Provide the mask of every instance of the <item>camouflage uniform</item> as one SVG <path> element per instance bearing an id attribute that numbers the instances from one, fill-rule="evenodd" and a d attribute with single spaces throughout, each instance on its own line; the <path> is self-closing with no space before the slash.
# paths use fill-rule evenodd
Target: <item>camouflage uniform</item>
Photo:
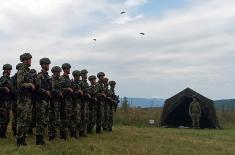
<path id="1" fill-rule="evenodd" d="M 42 68 L 42 72 L 38 73 L 36 81 L 37 92 L 36 109 L 36 145 L 44 145 L 45 143 L 43 137 L 49 121 L 49 111 L 50 99 L 50 95 L 47 93 L 51 91 L 51 84 L 50 77 L 45 69 Z M 40 65 L 49 64 L 51 63 L 49 59 L 47 58 L 42 58 L 40 61 Z"/>
<path id="2" fill-rule="evenodd" d="M 89 116 L 88 111 L 89 113 L 89 101 L 90 97 L 89 92 L 89 85 L 86 78 L 83 78 L 81 82 L 81 88 L 83 92 L 83 98 L 81 108 L 81 115 L 80 128 L 79 135 L 82 137 L 86 137 L 88 121 L 90 119 L 88 118 Z M 87 75 L 88 72 L 86 70 L 82 70 L 81 73 L 82 76 Z"/>
<path id="3" fill-rule="evenodd" d="M 72 114 L 73 102 L 72 100 L 73 96 L 73 92 L 69 91 L 69 89 L 72 89 L 72 85 L 71 81 L 69 77 L 69 75 L 63 74 L 64 75 L 60 76 L 60 83 L 62 91 L 63 97 L 61 105 L 61 126 L 60 130 L 61 138 L 62 139 L 66 140 L 67 138 L 67 131 L 69 127 L 71 122 L 70 122 Z M 62 65 L 62 69 L 69 69 L 69 71 L 71 67 L 70 64 L 65 63 L 65 64 Z"/>
<path id="4" fill-rule="evenodd" d="M 33 134 L 33 128 L 37 127 L 36 126 L 36 92 L 32 92 L 32 100 L 31 98 L 32 102 L 32 107 L 33 105 L 32 110 L 32 120 L 30 124 L 30 127 L 28 132 L 29 134 Z M 29 75 L 30 79 L 30 83 L 31 82 L 35 85 L 36 85 L 37 73 L 38 72 L 34 69 L 31 69 Z"/>
<path id="5" fill-rule="evenodd" d="M 89 133 L 92 133 L 92 131 L 95 125 L 96 118 L 97 104 L 97 90 L 95 82 L 96 80 L 96 76 L 93 75 L 89 77 L 89 80 L 91 84 L 89 88 L 89 93 L 91 97 L 89 104 L 89 114 L 88 129 Z"/>
<path id="6" fill-rule="evenodd" d="M 51 70 L 53 74 L 52 77 L 51 82 L 52 88 L 51 95 L 52 95 L 50 104 L 49 117 L 49 128 L 48 130 L 49 140 L 53 140 L 56 136 L 56 129 L 59 129 L 61 120 L 61 115 L 60 117 L 61 109 L 61 101 L 62 97 L 61 88 L 59 82 L 59 78 L 61 70 L 62 71 L 60 67 L 58 66 L 54 66 Z M 54 75 L 57 74 L 59 75 Z"/>
<path id="7" fill-rule="evenodd" d="M 3 67 L 4 72 L 2 77 L 0 79 L 0 138 L 6 138 L 7 127 L 9 123 L 10 119 L 11 100 L 12 90 L 11 79 L 9 75 L 5 73 L 5 70 L 12 70 L 12 66 L 9 64 L 5 64 Z M 8 90 L 8 91 L 6 90 L 7 88 Z"/>
<path id="8" fill-rule="evenodd" d="M 110 106 L 109 108 L 110 102 L 107 97 L 109 93 L 108 90 L 108 78 L 105 78 L 104 81 L 104 86 L 106 98 L 104 104 L 104 116 L 103 123 L 102 128 L 103 126 L 103 131 L 108 131 L 108 124 L 109 114 L 110 108 L 109 110 Z"/>
<path id="9" fill-rule="evenodd" d="M 194 96 L 193 99 L 193 100 L 190 104 L 189 109 L 189 113 L 192 119 L 192 124 L 193 128 L 198 128 L 200 127 L 200 123 L 201 109 L 200 104 Z"/>
<path id="10" fill-rule="evenodd" d="M 111 88 L 109 89 L 108 94 L 109 99 L 110 97 L 109 102 L 110 100 L 109 104 L 109 108 L 108 121 L 108 131 L 112 131 L 113 121 L 113 117 L 115 109 L 116 110 L 118 102 L 119 102 L 118 99 L 118 98 L 115 93 L 115 88 L 116 82 L 114 81 L 110 81 L 109 84 Z"/>
<path id="11" fill-rule="evenodd" d="M 30 69 L 28 68 L 28 64 L 23 64 L 17 74 L 17 86 L 19 93 L 19 97 L 17 103 L 17 144 L 18 146 L 22 145 L 26 145 L 25 141 L 26 135 L 28 131 L 32 118 L 32 104 L 31 100 L 32 96 L 32 91 L 33 85 L 34 84 L 30 83 L 29 74 Z M 20 58 L 22 62 L 30 59 L 33 57 L 28 53 L 26 53 L 22 55 L 21 56 Z"/>
<path id="12" fill-rule="evenodd" d="M 74 91 L 73 96 L 73 107 L 71 120 L 70 125 L 70 131 L 71 137 L 76 138 L 77 138 L 77 134 L 78 128 L 80 131 L 80 124 L 81 118 L 80 120 L 81 114 L 81 109 L 82 99 L 83 91 L 82 93 L 79 77 L 80 79 L 80 71 L 76 70 L 73 72 L 74 80 L 72 82 L 72 86 Z"/>
<path id="13" fill-rule="evenodd" d="M 17 84 L 17 73 L 13 76 L 12 76 L 11 80 L 12 84 L 12 96 L 13 94 L 11 106 L 12 112 L 12 128 L 14 136 L 16 136 L 17 120 L 17 99 L 18 95 Z M 18 73 L 18 71 L 22 65 L 22 63 L 20 63 L 16 65 L 16 69 L 17 71 Z"/>
<path id="14" fill-rule="evenodd" d="M 102 72 L 101 72 L 97 74 L 97 77 L 99 78 L 99 82 L 98 80 L 96 87 L 97 89 L 97 96 L 98 102 L 97 102 L 96 119 L 96 133 L 101 133 L 101 128 L 103 123 L 104 115 L 104 108 L 105 96 L 106 98 L 105 93 L 105 88 L 102 80 L 100 79 L 106 75 Z"/>

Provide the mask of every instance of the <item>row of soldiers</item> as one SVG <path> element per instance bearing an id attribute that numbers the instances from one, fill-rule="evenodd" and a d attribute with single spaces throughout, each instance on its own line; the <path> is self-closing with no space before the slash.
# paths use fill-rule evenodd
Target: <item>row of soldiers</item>
<path id="1" fill-rule="evenodd" d="M 36 128 L 36 145 L 45 145 L 44 135 L 47 130 L 50 141 L 54 140 L 59 134 L 61 139 L 66 140 L 69 134 L 72 138 L 85 137 L 95 129 L 96 133 L 100 133 L 103 131 L 111 132 L 113 124 L 113 115 L 117 108 L 118 102 L 118 97 L 115 93 L 115 88 L 116 82 L 108 80 L 103 72 L 99 72 L 96 76 L 92 75 L 88 77 L 88 71 L 84 70 L 80 71 L 76 70 L 72 72 L 73 77 L 72 81 L 69 76 L 71 67 L 70 63 L 64 63 L 62 67 L 56 66 L 52 67 L 51 72 L 54 74 L 50 77 L 48 73 L 51 62 L 49 58 L 40 58 L 41 72 L 37 73 L 36 70 L 30 68 L 32 60 L 32 55 L 29 53 L 25 53 L 20 56 L 20 63 L 16 66 L 17 72 L 15 75 L 10 78 L 12 67 L 9 63 L 3 66 L 3 75 L 0 79 L 0 138 L 6 138 L 7 127 L 10 120 L 10 110 L 12 110 L 13 117 L 12 122 L 12 129 L 17 141 L 17 146 L 23 146 L 27 145 L 26 140 L 26 135 L 34 130 L 31 129 Z M 91 82 L 89 86 L 87 79 Z"/>

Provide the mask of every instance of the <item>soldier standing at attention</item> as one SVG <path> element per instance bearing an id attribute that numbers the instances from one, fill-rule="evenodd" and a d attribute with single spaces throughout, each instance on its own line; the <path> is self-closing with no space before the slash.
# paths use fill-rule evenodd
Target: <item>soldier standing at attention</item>
<path id="1" fill-rule="evenodd" d="M 194 95 L 192 98 L 193 100 L 190 104 L 189 109 L 189 113 L 191 117 L 192 121 L 192 124 L 193 128 L 199 128 L 200 126 L 200 120 L 201 112 L 201 108 L 200 104 L 198 100 Z"/>
<path id="2" fill-rule="evenodd" d="M 97 96 L 96 80 L 96 76 L 92 75 L 91 76 L 90 75 L 88 79 L 90 82 L 89 93 L 91 97 L 89 104 L 89 115 L 88 119 L 89 117 L 88 124 L 88 133 L 92 134 L 92 131 L 95 125 L 96 118 L 97 104 L 97 99 L 96 94 Z"/>
<path id="3" fill-rule="evenodd" d="M 96 121 L 96 133 L 100 133 L 102 132 L 101 130 L 103 122 L 104 114 L 104 104 L 106 96 L 105 93 L 104 81 L 105 73 L 101 72 L 100 71 L 97 75 L 97 76 L 99 80 L 97 83 L 97 95 L 98 103 L 97 101 Z"/>
<path id="4" fill-rule="evenodd" d="M 17 137 L 16 135 L 17 141 L 17 146 L 27 145 L 26 142 L 26 135 L 28 132 L 30 124 L 32 118 L 31 113 L 32 115 L 32 101 L 31 103 L 32 95 L 32 91 L 36 90 L 35 89 L 35 86 L 30 81 L 29 77 L 29 73 L 30 69 L 29 68 L 31 65 L 32 59 L 32 55 L 29 53 L 25 53 L 20 56 L 20 59 L 23 64 L 17 74 L 17 88 L 19 92 L 19 96 L 17 104 Z"/>
<path id="5" fill-rule="evenodd" d="M 11 96 L 12 94 L 12 85 L 10 76 L 12 68 L 13 67 L 9 64 L 5 64 L 3 67 L 3 75 L 0 79 L 0 138 L 6 138 L 7 127 L 9 123 L 10 119 L 11 99 L 12 100 Z"/>
<path id="6" fill-rule="evenodd" d="M 107 91 L 109 91 L 108 88 L 109 84 L 108 83 L 109 79 L 108 78 L 104 78 L 103 84 L 104 82 L 104 87 L 105 91 L 106 99 L 104 103 L 104 114 L 103 127 L 103 131 L 108 131 L 108 121 L 109 107 L 110 102 L 107 97 L 109 92 Z"/>
<path id="7" fill-rule="evenodd" d="M 51 70 L 51 71 L 53 74 L 51 80 L 51 87 L 52 85 L 51 96 L 50 106 L 49 115 L 49 123 L 48 130 L 49 140 L 51 141 L 55 139 L 57 133 L 56 129 L 59 129 L 61 120 L 60 114 L 61 110 L 61 103 L 62 95 L 61 88 L 59 82 L 60 72 L 61 74 L 62 69 L 58 66 L 54 66 Z"/>
<path id="8" fill-rule="evenodd" d="M 73 97 L 73 101 L 72 116 L 70 122 L 70 131 L 71 137 L 77 139 L 77 131 L 81 129 L 80 123 L 81 111 L 81 107 L 82 101 L 81 101 L 83 94 L 82 89 L 81 91 L 80 78 L 81 74 L 80 71 L 76 70 L 72 72 L 74 78 L 72 82 L 74 93 Z"/>
<path id="9" fill-rule="evenodd" d="M 17 73 L 15 73 L 14 77 L 13 75 L 11 79 L 12 85 L 12 90 L 13 96 L 11 108 L 12 110 L 12 127 L 13 135 L 16 136 L 17 119 L 17 97 L 18 99 L 17 95 L 18 97 L 17 82 Z M 22 65 L 22 63 L 18 63 L 16 66 L 16 68 L 17 72 L 18 72 Z"/>
<path id="10" fill-rule="evenodd" d="M 89 117 L 88 119 L 89 103 L 90 98 L 89 89 L 89 85 L 87 81 L 87 77 L 88 71 L 84 69 L 82 70 L 81 71 L 81 75 L 82 79 L 81 84 L 81 88 L 83 92 L 83 98 L 81 108 L 81 129 L 79 133 L 80 137 L 87 137 L 87 128 Z"/>
<path id="11" fill-rule="evenodd" d="M 70 64 L 66 63 L 62 64 L 63 74 L 64 75 L 60 76 L 60 83 L 63 97 L 61 105 L 61 124 L 60 133 L 61 139 L 66 140 L 67 138 L 67 131 L 69 127 L 69 123 L 71 119 L 71 114 L 73 106 L 72 105 L 73 99 L 72 101 L 73 96 L 73 92 L 72 85 L 71 81 L 69 77 L 71 66 Z"/>

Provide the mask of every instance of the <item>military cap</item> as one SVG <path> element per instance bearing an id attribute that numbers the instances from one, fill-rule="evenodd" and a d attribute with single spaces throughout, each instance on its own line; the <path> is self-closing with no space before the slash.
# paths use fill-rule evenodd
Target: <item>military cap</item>
<path id="1" fill-rule="evenodd" d="M 37 71 L 34 69 L 30 69 L 30 74 L 37 74 Z"/>
<path id="2" fill-rule="evenodd" d="M 64 63 L 62 66 L 62 69 L 70 69 L 71 67 L 72 66 L 68 63 Z"/>
<path id="3" fill-rule="evenodd" d="M 110 80 L 109 85 L 116 85 L 116 82 L 115 81 L 111 81 Z"/>
<path id="4" fill-rule="evenodd" d="M 96 80 L 96 76 L 94 75 L 90 75 L 92 76 L 89 76 L 88 80 L 91 81 L 92 81 Z"/>
<path id="5" fill-rule="evenodd" d="M 3 66 L 3 70 L 12 70 L 12 65 L 8 64 L 4 64 Z"/>
<path id="6" fill-rule="evenodd" d="M 89 72 L 85 69 L 83 69 L 82 71 L 81 69 L 81 74 L 87 74 Z"/>
<path id="7" fill-rule="evenodd" d="M 104 81 L 107 82 L 110 80 L 106 77 L 105 79 L 104 77 Z"/>
<path id="8" fill-rule="evenodd" d="M 74 71 L 73 71 L 72 75 L 75 76 L 81 76 L 81 72 L 77 70 L 76 70 Z"/>
<path id="9" fill-rule="evenodd" d="M 97 75 L 98 78 L 102 76 L 105 76 L 105 73 L 103 72 L 99 72 Z"/>
<path id="10" fill-rule="evenodd" d="M 53 68 L 52 66 L 51 72 L 53 73 L 57 72 L 61 72 L 63 70 L 58 66 L 54 66 Z"/>
<path id="11" fill-rule="evenodd" d="M 47 64 L 51 64 L 51 62 L 49 58 L 44 58 L 40 59 L 40 63 L 39 61 L 40 65 Z"/>
<path id="12" fill-rule="evenodd" d="M 25 53 L 20 56 L 20 61 L 23 62 L 24 60 L 28 60 L 32 58 L 32 55 L 29 53 Z"/>
<path id="13" fill-rule="evenodd" d="M 18 70 L 24 65 L 22 63 L 18 63 L 16 66 L 16 70 Z"/>

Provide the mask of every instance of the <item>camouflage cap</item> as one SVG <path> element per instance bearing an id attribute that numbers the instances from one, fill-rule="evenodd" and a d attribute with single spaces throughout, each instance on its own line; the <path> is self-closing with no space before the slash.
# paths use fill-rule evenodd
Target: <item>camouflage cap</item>
<path id="1" fill-rule="evenodd" d="M 18 63 L 16 66 L 16 70 L 18 70 L 24 65 L 22 63 Z"/>
<path id="2" fill-rule="evenodd" d="M 20 61 L 23 62 L 24 60 L 28 60 L 32 58 L 32 55 L 29 53 L 25 53 L 20 56 Z"/>
<path id="3" fill-rule="evenodd" d="M 99 72 L 97 75 L 98 78 L 102 76 L 105 76 L 105 73 L 103 72 Z"/>
<path id="4" fill-rule="evenodd" d="M 110 80 L 107 78 L 108 77 L 104 78 L 104 82 L 108 82 Z"/>
<path id="5" fill-rule="evenodd" d="M 116 82 L 115 81 L 111 81 L 110 80 L 109 85 L 114 86 L 112 85 L 116 85 Z"/>
<path id="6" fill-rule="evenodd" d="M 39 61 L 40 65 L 47 64 L 51 64 L 51 62 L 49 58 L 44 58 L 40 59 L 40 63 Z"/>
<path id="7" fill-rule="evenodd" d="M 73 71 L 72 75 L 75 77 L 76 76 L 81 76 L 81 72 L 77 70 Z"/>
<path id="8" fill-rule="evenodd" d="M 82 69 L 84 70 L 81 70 L 81 74 L 88 74 L 88 71 L 86 69 Z"/>
<path id="9" fill-rule="evenodd" d="M 68 63 L 64 63 L 62 66 L 62 69 L 70 69 L 71 67 L 72 66 Z"/>
<path id="10" fill-rule="evenodd" d="M 96 80 L 96 76 L 94 75 L 90 75 L 92 76 L 89 76 L 88 80 L 91 81 L 95 81 Z"/>
<path id="11" fill-rule="evenodd" d="M 53 68 L 52 66 L 51 72 L 53 73 L 57 72 L 61 72 L 63 70 L 58 66 L 54 66 Z"/>
<path id="12" fill-rule="evenodd" d="M 12 65 L 8 64 L 4 64 L 3 66 L 3 70 L 12 70 Z"/>
<path id="13" fill-rule="evenodd" d="M 37 74 L 37 71 L 34 69 L 30 69 L 30 72 L 28 73 L 33 74 Z"/>

